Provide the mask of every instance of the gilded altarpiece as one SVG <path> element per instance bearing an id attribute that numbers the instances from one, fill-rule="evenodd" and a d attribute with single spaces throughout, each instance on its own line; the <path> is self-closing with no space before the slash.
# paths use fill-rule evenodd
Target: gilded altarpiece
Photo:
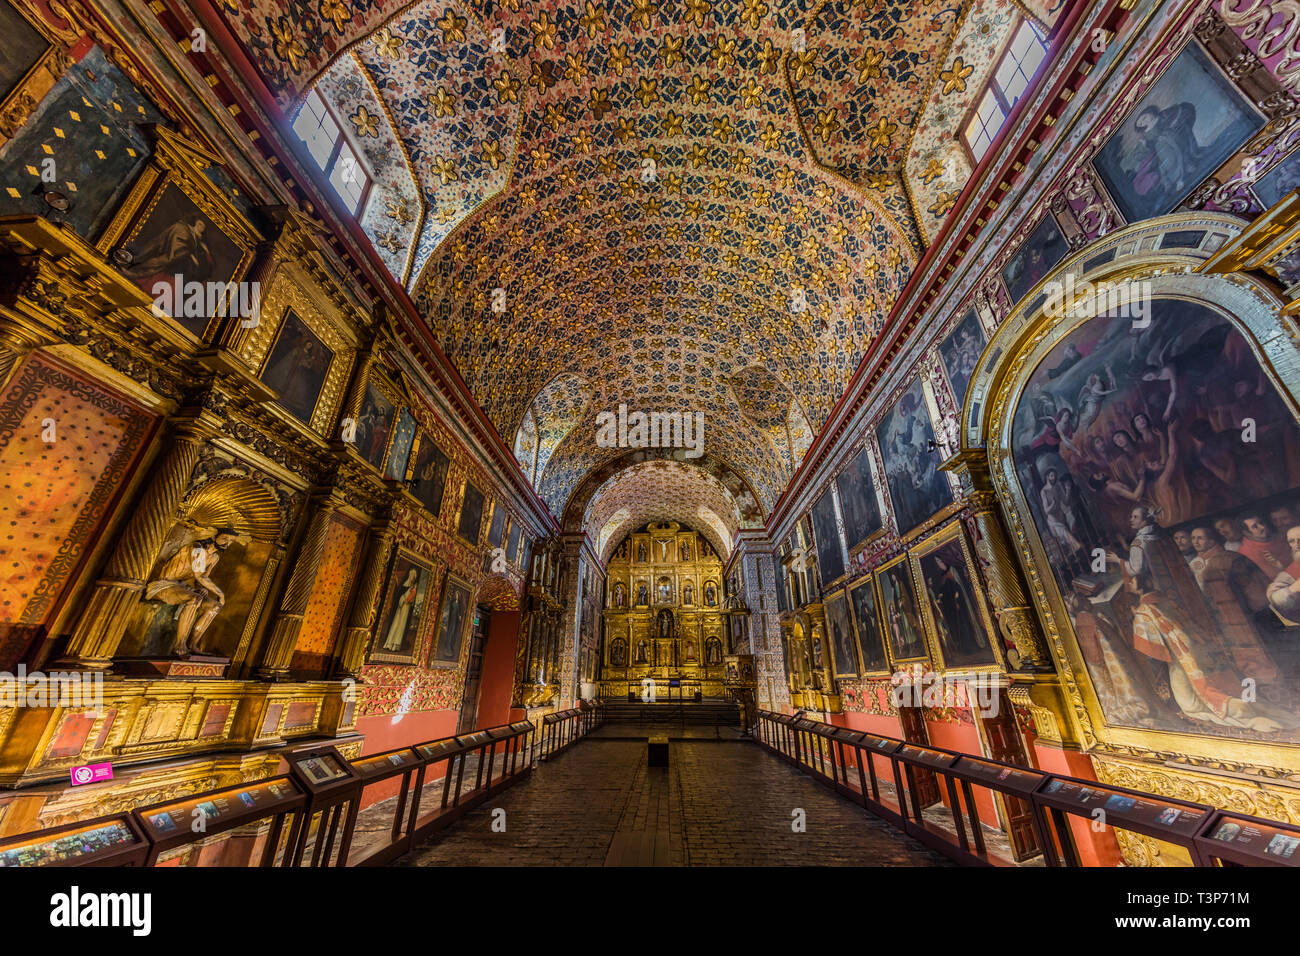
<path id="1" fill-rule="evenodd" d="M 616 547 L 606 571 L 604 662 L 600 691 L 602 696 L 625 696 L 629 690 L 641 695 L 644 680 L 654 680 L 667 695 L 669 680 L 697 681 L 705 697 L 725 697 L 723 657 L 729 650 L 721 560 L 703 535 L 677 523 L 651 524 L 629 536 Z"/>

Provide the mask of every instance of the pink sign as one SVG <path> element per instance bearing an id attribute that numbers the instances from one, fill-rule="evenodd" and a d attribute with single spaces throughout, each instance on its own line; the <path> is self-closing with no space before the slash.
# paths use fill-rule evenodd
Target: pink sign
<path id="1" fill-rule="evenodd" d="M 71 773 L 71 780 L 73 785 L 80 785 L 112 779 L 113 775 L 111 763 L 104 763 L 85 765 L 72 768 Z"/>

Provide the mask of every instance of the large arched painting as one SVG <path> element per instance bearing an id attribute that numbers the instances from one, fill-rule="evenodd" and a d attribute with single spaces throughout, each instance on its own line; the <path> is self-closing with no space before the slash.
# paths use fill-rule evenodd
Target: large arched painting
<path id="1" fill-rule="evenodd" d="M 1168 298 L 1153 301 L 1148 324 L 1124 316 L 1090 319 L 1058 343 L 1032 373 L 1014 416 L 1013 450 L 1016 472 L 1067 609 L 1106 720 L 1113 725 L 1278 742 L 1300 742 L 1300 433 L 1294 417 L 1238 328 L 1206 305 Z"/>

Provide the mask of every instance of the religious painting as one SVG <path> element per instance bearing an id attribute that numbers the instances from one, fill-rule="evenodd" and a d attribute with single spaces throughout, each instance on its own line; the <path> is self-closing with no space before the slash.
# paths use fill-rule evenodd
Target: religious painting
<path id="1" fill-rule="evenodd" d="M 433 655 L 433 661 L 455 663 L 459 661 L 463 633 L 465 624 L 468 619 L 471 593 L 467 583 L 448 573 L 444 587 L 442 605 L 439 616 Z"/>
<path id="2" fill-rule="evenodd" d="M 261 376 L 262 381 L 278 393 L 280 404 L 301 422 L 309 424 L 333 358 L 333 353 L 296 313 L 290 310 L 285 315 Z"/>
<path id="3" fill-rule="evenodd" d="M 899 533 L 903 534 L 952 503 L 952 492 L 946 475 L 937 468 L 943 460 L 934 442 L 934 435 L 920 380 L 912 384 L 886 414 L 876 430 L 887 482 Z"/>
<path id="4" fill-rule="evenodd" d="M 474 545 L 478 545 L 480 533 L 485 499 L 484 494 L 472 484 L 466 482 L 464 498 L 458 522 L 457 532 L 459 536 Z"/>
<path id="5" fill-rule="evenodd" d="M 844 562 L 832 491 L 828 489 L 814 504 L 811 513 L 813 522 L 819 573 L 824 586 L 844 575 Z"/>
<path id="6" fill-rule="evenodd" d="M 0 104 L 16 91 L 20 83 L 35 67 L 51 46 L 49 42 L 34 25 L 11 4 L 0 0 L 0 36 L 4 36 L 4 43 L 0 50 Z"/>
<path id="7" fill-rule="evenodd" d="M 928 655 L 923 633 L 920 612 L 914 591 L 906 554 L 878 568 L 878 582 L 880 589 L 880 608 L 892 660 L 898 662 L 925 659 Z"/>
<path id="8" fill-rule="evenodd" d="M 488 530 L 487 542 L 490 547 L 497 548 L 501 546 L 504 534 L 507 513 L 503 502 L 494 502 Z"/>
<path id="9" fill-rule="evenodd" d="M 877 604 L 872 576 L 868 577 L 848 592 L 864 674 L 888 670 L 888 659 L 877 613 Z"/>
<path id="10" fill-rule="evenodd" d="M 965 397 L 970 378 L 974 371 L 987 341 L 983 328 L 975 311 L 971 310 L 948 336 L 941 343 L 939 349 L 941 359 L 959 409 L 964 405 Z"/>
<path id="11" fill-rule="evenodd" d="M 1252 189 L 1261 206 L 1265 209 L 1270 208 L 1288 194 L 1300 188 L 1300 148 L 1290 153 L 1271 169 L 1252 184 Z"/>
<path id="12" fill-rule="evenodd" d="M 868 449 L 864 447 L 837 477 L 836 481 L 849 551 L 883 529 L 879 503 L 872 475 Z"/>
<path id="13" fill-rule="evenodd" d="M 1143 329 L 1127 316 L 1103 316 L 1086 321 L 1059 340 L 1031 373 L 1013 418 L 1012 451 L 1019 484 L 1075 631 L 1079 648 L 1107 723 L 1143 729 L 1194 733 L 1277 742 L 1300 743 L 1300 477 L 1300 426 L 1242 332 L 1224 314 L 1193 300 L 1156 297 Z M 1244 699 L 1242 686 L 1254 686 L 1254 700 Z"/>
<path id="14" fill-rule="evenodd" d="M 787 572 L 784 566 L 778 558 L 776 565 L 775 582 L 777 606 L 779 613 L 783 613 L 789 609 L 789 597 L 787 592 L 786 581 Z"/>
<path id="15" fill-rule="evenodd" d="M 627 642 L 622 638 L 616 638 L 610 643 L 609 660 L 610 666 L 616 668 L 623 668 L 627 666 Z"/>
<path id="16" fill-rule="evenodd" d="M 913 552 L 918 578 L 925 591 L 926 617 L 943 665 L 948 668 L 992 666 L 998 663 L 971 575 L 970 566 L 961 536 L 961 524 L 954 524 L 925 543 Z"/>
<path id="17" fill-rule="evenodd" d="M 410 454 L 416 431 L 416 423 L 414 417 L 407 408 L 400 408 L 392 438 L 390 450 L 384 473 L 385 478 L 400 480 L 405 477 Z"/>
<path id="18" fill-rule="evenodd" d="M 1094 163 L 1108 191 L 1129 223 L 1170 212 L 1264 125 L 1264 119 L 1195 40 L 1184 49 L 1097 154 Z"/>
<path id="19" fill-rule="evenodd" d="M 368 661 L 374 663 L 414 664 L 419 647 L 421 627 L 426 611 L 433 570 L 415 554 L 399 548 L 392 559 L 387 586 L 377 629 L 373 638 Z"/>
<path id="20" fill-rule="evenodd" d="M 507 552 L 507 560 L 513 563 L 518 555 L 522 525 L 516 521 L 511 523 L 508 539 Z"/>
<path id="21" fill-rule="evenodd" d="M 148 294 L 155 295 L 155 287 L 161 283 L 169 287 L 170 317 L 197 336 L 202 336 L 211 315 L 191 315 L 192 309 L 181 307 L 187 303 L 188 296 L 180 294 L 189 282 L 199 283 L 206 290 L 208 282 L 227 283 L 236 277 L 245 253 L 176 183 L 168 181 L 123 246 L 130 260 L 122 272 Z"/>
<path id="22" fill-rule="evenodd" d="M 849 616 L 848 604 L 845 594 L 842 590 L 825 601 L 825 613 L 831 646 L 836 678 L 851 678 L 859 675 L 858 662 Z"/>
<path id="23" fill-rule="evenodd" d="M 1021 246 L 1001 270 L 1012 303 L 1018 302 L 1054 268 L 1065 258 L 1069 251 L 1069 246 L 1052 215 L 1048 214 L 1030 234 Z"/>
<path id="24" fill-rule="evenodd" d="M 363 458 L 377 469 L 381 468 L 387 451 L 390 434 L 397 408 L 389 398 L 374 382 L 369 382 L 357 418 L 355 435 L 356 449 Z"/>
<path id="25" fill-rule="evenodd" d="M 421 432 L 411 471 L 410 484 L 412 493 L 426 510 L 436 517 L 440 514 L 442 501 L 450 463 L 449 459 L 434 442 L 431 435 Z M 513 540 L 512 550 L 518 545 L 517 533 Z"/>

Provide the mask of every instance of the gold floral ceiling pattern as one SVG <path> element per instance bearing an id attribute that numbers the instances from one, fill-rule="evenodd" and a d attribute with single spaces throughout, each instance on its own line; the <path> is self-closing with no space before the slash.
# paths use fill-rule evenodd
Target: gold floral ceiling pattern
<path id="1" fill-rule="evenodd" d="M 963 14 L 956 0 L 920 2 L 733 0 L 430 0 L 414 3 L 238 0 L 227 18 L 287 110 L 342 52 L 365 65 L 409 154 L 427 206 L 409 285 L 431 328 L 500 433 L 512 443 L 530 408 L 538 434 L 549 431 L 534 401 L 561 374 L 586 381 L 592 393 L 580 418 L 556 417 L 565 425 L 535 483 L 557 516 L 584 477 L 623 452 L 596 443 L 596 414 L 617 409 L 687 411 L 703 416 L 707 452 L 743 476 L 765 511 L 771 508 L 815 430 L 821 426 L 911 274 L 922 245 L 899 174 L 918 111 L 951 46 Z M 746 402 L 745 378 L 756 365 L 791 397 L 774 405 Z"/>

